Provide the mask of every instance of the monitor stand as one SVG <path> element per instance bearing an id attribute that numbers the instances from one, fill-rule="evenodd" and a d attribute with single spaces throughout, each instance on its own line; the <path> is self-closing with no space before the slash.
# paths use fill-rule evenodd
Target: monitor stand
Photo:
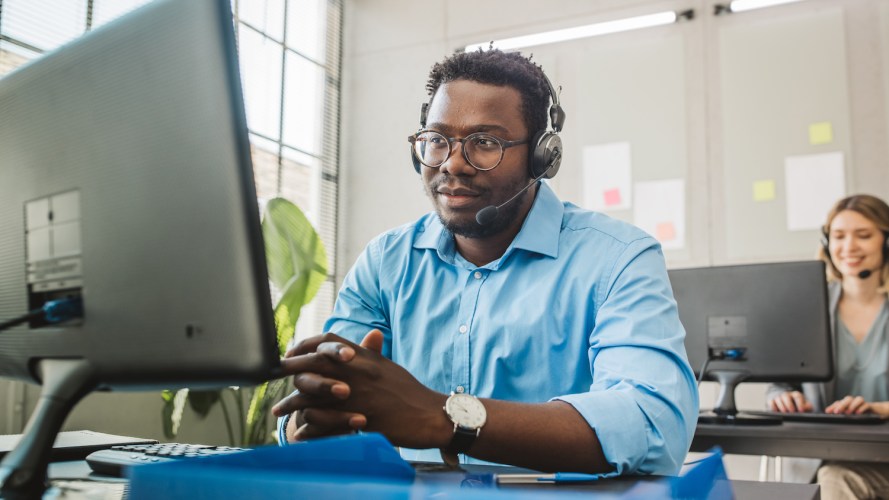
<path id="1" fill-rule="evenodd" d="M 744 371 L 722 370 L 715 370 L 709 373 L 719 383 L 719 394 L 717 398 L 716 406 L 712 411 L 699 413 L 698 424 L 739 425 L 759 426 L 766 425 L 778 425 L 782 423 L 782 419 L 778 417 L 761 416 L 739 413 L 736 407 L 734 395 L 735 389 L 749 374 Z"/>
<path id="2" fill-rule="evenodd" d="M 46 359 L 38 362 L 37 369 L 43 387 L 37 404 L 27 424 L 21 439 L 14 449 L 6 455 L 0 465 L 0 498 L 12 500 L 40 498 L 47 487 L 47 470 L 54 441 L 68 414 L 75 404 L 95 387 L 92 366 L 84 359 Z"/>

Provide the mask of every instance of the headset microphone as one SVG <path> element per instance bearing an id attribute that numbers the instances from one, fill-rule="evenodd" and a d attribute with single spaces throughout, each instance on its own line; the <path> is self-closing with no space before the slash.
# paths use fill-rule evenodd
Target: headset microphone
<path id="1" fill-rule="evenodd" d="M 861 270 L 857 275 L 858 278 L 862 279 L 866 279 L 871 276 L 874 271 L 872 270 Z"/>
<path id="2" fill-rule="evenodd" d="M 499 205 L 490 205 L 479 210 L 476 215 L 476 222 L 482 226 L 487 225 L 494 221 L 499 212 L 499 209 L 510 203 L 545 176 L 553 166 L 558 164 L 561 156 L 560 150 L 556 149 L 552 155 L 552 160 L 549 166 L 541 173 L 509 199 Z"/>

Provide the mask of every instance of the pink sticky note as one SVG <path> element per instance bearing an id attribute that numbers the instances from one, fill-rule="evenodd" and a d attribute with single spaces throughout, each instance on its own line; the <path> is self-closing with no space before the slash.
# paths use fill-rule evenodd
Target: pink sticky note
<path id="1" fill-rule="evenodd" d="M 613 189 L 608 189 L 603 192 L 605 204 L 605 206 L 613 206 L 621 204 L 621 197 L 619 188 L 611 188 Z"/>
<path id="2" fill-rule="evenodd" d="M 657 224 L 656 229 L 656 239 L 662 242 L 673 241 L 676 237 L 675 227 L 672 222 L 662 222 Z"/>

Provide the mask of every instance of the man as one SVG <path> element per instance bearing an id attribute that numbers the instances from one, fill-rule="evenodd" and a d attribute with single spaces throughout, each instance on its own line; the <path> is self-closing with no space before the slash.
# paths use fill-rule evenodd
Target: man
<path id="1" fill-rule="evenodd" d="M 276 404 L 281 440 L 294 441 L 361 430 L 383 433 L 409 460 L 438 460 L 439 451 L 446 462 L 488 461 L 548 471 L 575 471 L 613 475 L 631 473 L 677 474 L 688 449 L 698 414 L 697 389 L 684 352 L 683 336 L 659 244 L 637 228 L 561 201 L 540 178 L 555 175 L 561 156 L 558 133 L 564 118 L 554 90 L 540 68 L 519 54 L 492 50 L 456 54 L 433 67 L 427 87 L 431 100 L 421 113 L 422 130 L 411 137 L 413 159 L 436 212 L 372 240 L 346 277 L 324 335 L 305 340 L 288 352 L 282 363 L 298 391 Z M 554 128 L 547 132 L 547 108 Z"/>

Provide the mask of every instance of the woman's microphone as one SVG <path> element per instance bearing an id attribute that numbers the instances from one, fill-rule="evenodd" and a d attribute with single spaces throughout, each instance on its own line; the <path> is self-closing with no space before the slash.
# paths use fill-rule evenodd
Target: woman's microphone
<path id="1" fill-rule="evenodd" d="M 875 270 L 861 270 L 857 275 L 858 278 L 862 279 L 866 279 L 872 275 L 874 271 Z"/>

